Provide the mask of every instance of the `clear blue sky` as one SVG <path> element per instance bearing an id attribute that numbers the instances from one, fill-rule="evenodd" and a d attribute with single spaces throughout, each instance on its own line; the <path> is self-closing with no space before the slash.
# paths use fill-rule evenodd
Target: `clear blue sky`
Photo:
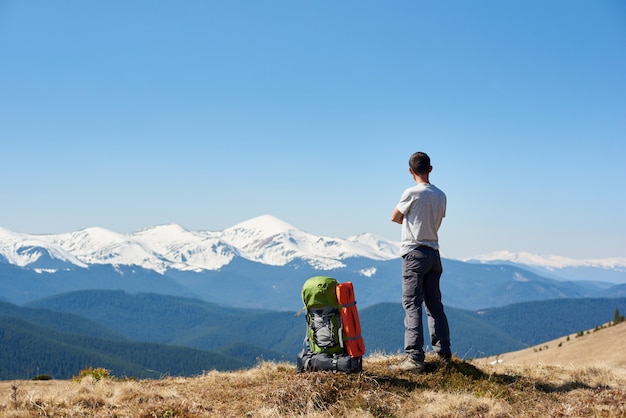
<path id="1" fill-rule="evenodd" d="M 430 153 L 434 169 L 430 180 L 448 194 L 448 215 L 440 232 L 442 251 L 449 257 L 462 258 L 499 250 L 522 251 L 580 258 L 626 257 L 626 3 L 621 0 L 295 1 L 19 1 L 0 0 L 0 226 L 21 233 L 60 233 L 98 226 L 124 233 L 159 224 L 177 223 L 191 230 L 220 230 L 261 214 L 271 214 L 313 234 L 344 238 L 368 231 L 398 241 L 400 228 L 388 219 L 402 191 L 413 184 L 406 167 L 409 154 L 419 150 Z"/>

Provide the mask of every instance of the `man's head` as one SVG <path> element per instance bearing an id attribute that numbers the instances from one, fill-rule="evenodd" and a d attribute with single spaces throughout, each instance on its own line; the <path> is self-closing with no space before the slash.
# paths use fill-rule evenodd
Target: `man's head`
<path id="1" fill-rule="evenodd" d="M 421 152 L 416 152 L 410 157 L 409 162 L 409 167 L 415 174 L 420 175 L 427 175 L 432 169 L 429 156 L 425 153 Z"/>

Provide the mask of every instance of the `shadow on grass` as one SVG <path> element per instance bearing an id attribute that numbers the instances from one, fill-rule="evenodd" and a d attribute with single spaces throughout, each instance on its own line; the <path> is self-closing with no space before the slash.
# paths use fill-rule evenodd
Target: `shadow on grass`
<path id="1" fill-rule="evenodd" d="M 390 376 L 372 372 L 364 371 L 361 376 L 365 379 L 374 381 L 377 386 L 388 389 L 393 389 L 394 391 L 411 392 L 418 389 L 422 389 L 427 386 L 415 379 L 416 375 L 412 375 L 404 373 L 390 373 Z"/>
<path id="2" fill-rule="evenodd" d="M 566 382 L 562 384 L 558 385 L 549 384 L 545 383 L 537 383 L 536 388 L 541 391 L 547 393 L 563 393 L 579 389 L 595 390 L 596 389 L 610 389 L 605 385 L 591 386 L 582 382 L 576 381 Z"/>
<path id="3" fill-rule="evenodd" d="M 426 362 L 424 372 L 418 375 L 404 372 L 396 372 L 389 370 L 386 374 L 379 369 L 372 372 L 364 371 L 364 375 L 373 379 L 382 386 L 408 392 L 419 389 L 425 389 L 445 391 L 456 391 L 483 392 L 486 388 L 493 392 L 507 391 L 536 391 L 544 393 L 564 393 L 579 389 L 593 390 L 598 389 L 608 389 L 605 385 L 592 386 L 580 381 L 571 381 L 558 384 L 547 383 L 523 375 L 500 373 L 487 373 L 474 365 L 465 361 L 453 360 L 451 364 L 447 365 L 439 361 Z"/>

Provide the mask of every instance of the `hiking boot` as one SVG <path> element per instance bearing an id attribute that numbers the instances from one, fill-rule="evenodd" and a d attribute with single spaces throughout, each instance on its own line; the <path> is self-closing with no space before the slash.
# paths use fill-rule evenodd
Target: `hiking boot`
<path id="1" fill-rule="evenodd" d="M 418 374 L 422 373 L 424 369 L 424 362 L 417 361 L 412 358 L 408 356 L 402 361 L 398 364 L 392 365 L 389 368 L 394 371 L 409 372 L 409 373 Z"/>

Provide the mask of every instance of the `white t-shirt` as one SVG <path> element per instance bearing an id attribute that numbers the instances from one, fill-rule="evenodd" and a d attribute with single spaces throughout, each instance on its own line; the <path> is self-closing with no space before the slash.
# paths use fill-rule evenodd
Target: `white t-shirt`
<path id="1" fill-rule="evenodd" d="M 437 249 L 439 248 L 438 239 L 438 231 L 446 211 L 446 203 L 447 201 L 445 193 L 433 185 L 428 183 L 421 183 L 405 190 L 402 195 L 400 200 L 396 207 L 404 216 L 402 227 L 402 235 L 400 252 L 403 256 L 422 244 Z"/>

